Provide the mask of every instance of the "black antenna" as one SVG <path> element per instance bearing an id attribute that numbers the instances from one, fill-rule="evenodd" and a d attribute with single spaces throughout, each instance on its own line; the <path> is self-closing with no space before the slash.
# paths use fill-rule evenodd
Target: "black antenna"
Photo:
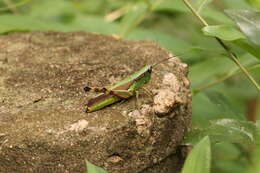
<path id="1" fill-rule="evenodd" d="M 154 67 L 162 63 L 163 62 L 175 57 L 182 56 L 186 54 L 187 54 L 189 53 L 185 53 L 177 55 L 172 55 L 169 57 L 162 60 L 158 62 L 153 64 L 152 66 Z"/>
<path id="2" fill-rule="evenodd" d="M 186 54 L 191 53 L 192 50 L 188 50 L 190 51 L 187 51 L 184 53 L 176 55 L 171 55 L 171 56 L 160 61 L 153 64 L 152 67 L 154 67 L 163 62 L 175 57 L 186 55 Z M 158 47 L 161 48 L 161 46 L 158 40 L 158 38 L 159 37 L 155 37 L 155 40 L 151 39 L 151 40 L 155 42 Z M 156 34 L 154 35 L 156 36 Z"/>

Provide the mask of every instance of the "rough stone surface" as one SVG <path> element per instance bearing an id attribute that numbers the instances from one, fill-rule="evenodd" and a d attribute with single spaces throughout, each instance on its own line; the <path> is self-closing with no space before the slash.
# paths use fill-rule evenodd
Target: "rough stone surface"
<path id="1" fill-rule="evenodd" d="M 0 36 L 0 172 L 59 172 L 63 173 L 70 172 L 86 172 L 84 161 L 86 159 L 112 173 L 165 173 L 176 172 L 180 169 L 183 159 L 177 148 L 182 142 L 185 132 L 190 128 L 191 120 L 191 98 L 187 76 L 187 65 L 182 63 L 177 57 L 158 65 L 153 69 L 152 80 L 139 93 L 138 103 L 134 98 L 113 105 L 92 113 L 85 113 L 87 100 L 96 95 L 95 93 L 84 93 L 83 89 L 86 85 L 91 86 L 104 86 L 111 85 L 147 64 L 155 63 L 171 55 L 150 41 L 127 41 L 112 37 L 83 32 L 64 33 L 52 32 L 33 32 L 31 33 L 16 33 Z M 141 110 L 136 108 L 137 102 Z"/>

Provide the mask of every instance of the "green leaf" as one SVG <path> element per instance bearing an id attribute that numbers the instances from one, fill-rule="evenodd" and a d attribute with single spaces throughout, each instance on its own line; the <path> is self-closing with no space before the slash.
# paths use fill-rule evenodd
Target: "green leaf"
<path id="1" fill-rule="evenodd" d="M 213 20 L 217 22 L 214 23 L 222 23 L 229 24 L 233 24 L 233 21 L 223 13 L 222 12 L 215 9 L 211 7 L 206 7 L 208 8 L 204 8 L 201 12 L 201 15 L 204 16 L 206 17 L 204 18 L 208 18 Z"/>
<path id="2" fill-rule="evenodd" d="M 161 10 L 174 11 L 185 12 L 189 12 L 189 10 L 182 1 L 165 0 L 164 0 L 154 9 L 156 10 L 163 11 Z M 206 6 L 207 5 L 213 1 L 211 0 L 191 0 L 190 2 L 195 10 L 196 9 L 197 13 L 198 12 L 202 11 Z"/>
<path id="3" fill-rule="evenodd" d="M 224 56 L 220 56 L 218 57 L 210 57 L 206 60 L 191 66 L 190 68 L 190 72 L 189 77 L 191 80 L 192 88 L 195 89 L 202 87 L 206 85 L 211 82 L 215 81 L 238 70 L 239 68 L 230 60 L 226 57 Z M 246 54 L 242 56 L 239 56 L 240 62 L 245 66 L 253 65 L 259 63 L 259 60 L 253 57 L 248 55 L 250 54 Z"/>
<path id="4" fill-rule="evenodd" d="M 85 161 L 86 163 L 88 173 L 107 173 L 105 170 L 97 166 L 96 166 L 88 161 L 87 160 Z"/>
<path id="5" fill-rule="evenodd" d="M 230 41 L 236 40 L 239 39 L 245 39 L 246 37 L 240 32 L 233 27 L 228 25 L 217 25 L 213 26 L 207 26 L 201 29 L 203 30 L 204 35 L 208 36 L 217 37 L 223 40 Z"/>
<path id="6" fill-rule="evenodd" d="M 142 2 L 135 4 L 123 18 L 121 24 L 120 34 L 123 38 L 126 35 L 141 23 L 148 11 L 148 5 L 146 3 Z"/>
<path id="7" fill-rule="evenodd" d="M 254 145 L 255 141 L 255 132 L 256 128 L 254 124 L 250 122 L 232 119 L 219 119 L 221 120 L 212 121 L 211 125 L 207 128 L 201 129 L 195 129 L 188 134 L 186 140 L 185 138 L 186 144 L 193 144 L 195 143 L 202 138 L 206 136 L 210 137 L 212 143 L 223 142 L 223 141 L 238 144 L 246 150 L 248 150 Z"/>
<path id="8" fill-rule="evenodd" d="M 223 141 L 211 145 L 212 151 L 212 166 L 213 170 L 219 169 L 217 170 L 220 170 L 216 172 L 238 173 L 244 173 L 246 172 L 247 164 L 244 164 L 248 157 L 247 154 L 249 153 L 244 152 L 238 145 Z"/>
<path id="9" fill-rule="evenodd" d="M 191 13 L 190 11 L 181 0 L 164 0 L 153 10 L 156 11 L 165 11 L 173 13 L 179 12 L 180 13 Z M 232 22 L 227 16 L 213 8 L 209 7 L 205 8 L 201 11 L 201 13 L 202 15 L 206 17 L 214 20 L 218 22 L 232 23 Z M 206 6 L 205 5 L 210 3 L 212 1 L 207 1 L 207 3 L 205 4 L 201 3 L 204 5 L 200 8 L 203 9 L 201 8 Z M 200 2 L 203 2 L 205 0 L 200 0 Z M 200 3 L 196 3 L 199 5 L 200 5 Z"/>
<path id="10" fill-rule="evenodd" d="M 209 124 L 211 119 L 212 120 L 223 118 L 244 119 L 244 118 L 243 114 L 239 111 L 237 107 L 230 103 L 226 96 L 221 93 L 213 91 L 206 91 L 208 92 L 203 92 L 193 96 L 192 105 L 192 110 L 193 114 L 192 121 L 194 126 L 207 127 Z"/>
<path id="11" fill-rule="evenodd" d="M 195 64 L 190 67 L 190 70 L 189 77 L 191 81 L 192 87 L 194 89 L 204 85 L 216 78 L 215 76 L 223 74 L 229 71 L 229 69 L 235 66 L 234 63 L 227 58 L 223 56 L 218 56 L 220 57 L 207 57 L 210 58 L 206 60 L 199 63 Z"/>
<path id="12" fill-rule="evenodd" d="M 212 91 L 207 91 L 209 92 L 204 92 L 207 96 L 211 102 L 212 103 L 216 105 L 218 107 L 222 114 L 225 114 L 229 116 L 229 117 L 233 117 L 238 118 L 238 117 L 243 118 L 243 115 L 240 114 L 236 108 L 237 107 L 234 107 L 224 95 L 218 92 Z"/>
<path id="13" fill-rule="evenodd" d="M 260 46 L 258 45 L 252 44 L 254 43 L 247 41 L 249 40 L 242 39 L 238 39 L 240 40 L 234 40 L 232 43 L 244 50 L 251 54 L 257 58 L 260 59 Z"/>
<path id="14" fill-rule="evenodd" d="M 258 119 L 256 123 L 256 145 L 254 147 L 253 156 L 252 158 L 253 162 L 251 166 L 250 164 L 249 171 L 247 172 L 252 173 L 260 172 L 260 163 L 259 165 L 260 161 L 260 120 Z M 258 118 L 260 118 L 259 116 Z"/>
<path id="15" fill-rule="evenodd" d="M 244 76 L 239 77 L 237 76 L 236 76 L 231 79 L 231 80 L 226 82 L 225 85 L 224 84 L 217 88 L 220 88 L 222 93 L 228 95 L 231 100 L 232 98 L 232 101 L 239 104 L 237 108 L 241 110 L 242 113 L 243 111 L 245 115 L 247 110 L 245 102 L 246 100 L 250 100 L 254 98 L 258 98 L 260 96 L 260 92 L 256 90 L 255 90 L 254 86 L 249 83 L 248 84 L 248 79 Z M 259 65 L 255 65 L 252 67 L 256 67 L 255 69 L 251 70 L 250 69 L 250 74 L 256 79 L 257 79 L 258 84 L 260 81 L 260 77 L 259 79 L 260 73 L 260 67 Z M 222 88 L 219 87 L 223 86 Z"/>
<path id="16" fill-rule="evenodd" d="M 200 173 L 210 173 L 211 161 L 211 154 L 210 145 L 210 141 L 208 136 L 206 136 L 197 144 L 194 147 L 188 156 L 184 164 L 184 166 L 181 172 L 184 173 L 189 173 L 193 172 Z"/>
<path id="17" fill-rule="evenodd" d="M 213 162 L 212 166 L 214 170 L 218 170 L 214 172 L 231 173 L 247 173 L 247 167 L 249 162 L 248 161 L 248 155 L 247 157 L 245 153 L 244 155 L 241 154 L 239 158 L 239 159 L 234 160 L 230 161 L 224 160 L 214 160 Z"/>
<path id="18" fill-rule="evenodd" d="M 226 142 L 227 141 L 222 141 L 217 143 L 212 146 L 212 151 L 213 159 L 226 161 L 230 161 L 234 160 L 239 159 L 241 152 L 238 147 L 234 144 Z"/>
<path id="19" fill-rule="evenodd" d="M 225 10 L 226 13 L 234 20 L 241 30 L 249 39 L 251 41 L 255 44 L 260 45 L 260 12 L 255 12 L 247 10 Z"/>
<path id="20" fill-rule="evenodd" d="M 223 0 L 221 1 L 226 8 L 237 9 L 251 9 L 251 7 L 244 1 L 246 0 Z"/>

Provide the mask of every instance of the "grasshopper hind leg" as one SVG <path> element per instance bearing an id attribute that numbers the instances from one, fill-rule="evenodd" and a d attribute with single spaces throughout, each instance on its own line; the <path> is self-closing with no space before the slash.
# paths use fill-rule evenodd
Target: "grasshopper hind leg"
<path id="1" fill-rule="evenodd" d="M 95 92 L 97 92 L 105 93 L 109 90 L 105 87 L 89 87 L 87 86 L 82 89 L 86 92 L 92 91 Z"/>

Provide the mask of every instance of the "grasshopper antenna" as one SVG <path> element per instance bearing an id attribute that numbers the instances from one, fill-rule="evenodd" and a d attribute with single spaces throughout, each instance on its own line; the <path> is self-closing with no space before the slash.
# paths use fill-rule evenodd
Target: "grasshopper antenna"
<path id="1" fill-rule="evenodd" d="M 153 64 L 152 66 L 154 67 L 164 62 L 165 61 L 166 61 L 175 57 L 182 56 L 188 53 L 182 53 L 184 54 L 175 55 L 171 55 L 171 56 L 160 61 Z"/>
<path id="2" fill-rule="evenodd" d="M 182 56 L 187 54 L 192 50 L 187 51 L 187 52 L 176 55 L 171 55 L 171 56 L 160 61 L 153 64 L 152 67 L 154 67 L 162 63 L 163 63 L 163 62 L 175 57 Z M 161 47 L 160 46 L 158 39 L 158 36 L 157 38 L 155 33 L 154 36 L 155 36 L 155 40 L 153 39 L 151 39 L 153 42 L 154 40 L 157 45 L 157 46 Z"/>

